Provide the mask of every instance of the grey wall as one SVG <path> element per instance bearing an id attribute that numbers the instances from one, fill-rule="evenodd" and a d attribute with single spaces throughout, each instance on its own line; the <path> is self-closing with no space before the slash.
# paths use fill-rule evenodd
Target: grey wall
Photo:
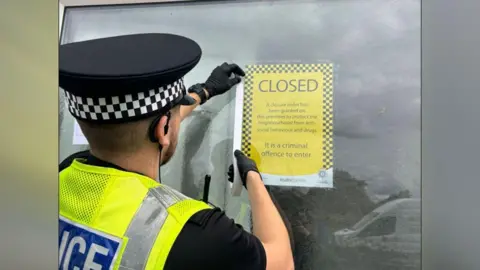
<path id="1" fill-rule="evenodd" d="M 423 231 L 423 268 L 428 270 L 433 269 L 456 269 L 469 270 L 480 269 L 480 235 L 478 231 L 480 224 L 479 196 L 480 184 L 478 170 L 480 163 L 479 155 L 480 151 L 480 109 L 479 105 L 480 95 L 479 89 L 480 81 L 480 55 L 477 50 L 480 46 L 479 16 L 480 2 L 476 0 L 451 1 L 447 0 L 423 0 L 422 5 L 422 133 Z"/>
<path id="2" fill-rule="evenodd" d="M 299 188 L 272 188 L 272 192 L 288 219 L 295 242 L 296 269 L 420 269 L 420 233 L 411 235 L 408 241 L 396 234 L 395 239 L 372 239 L 380 249 L 366 248 L 368 240 L 361 239 L 349 247 L 335 244 L 334 232 L 350 227 L 389 198 L 406 197 L 419 198 L 421 194 L 420 161 L 420 0 L 391 1 L 377 0 L 302 1 L 235 1 L 80 8 L 66 9 L 62 43 L 123 34 L 146 32 L 170 32 L 187 36 L 199 42 L 204 52 L 200 65 L 185 78 L 188 85 L 205 80 L 212 68 L 224 61 L 235 62 L 242 65 L 260 62 L 315 62 L 327 59 L 337 65 L 335 96 L 335 190 Z M 230 163 L 230 157 L 235 101 L 233 91 L 201 107 L 183 124 L 179 148 L 173 160 L 162 171 L 162 180 L 190 196 L 197 197 L 201 189 L 204 173 L 213 173 L 211 197 L 213 203 L 226 209 L 229 215 L 248 228 L 249 220 L 242 208 L 248 210 L 245 191 L 240 198 L 231 198 L 225 184 L 226 169 Z M 69 113 L 62 113 L 60 133 L 61 159 L 81 148 L 71 145 L 73 121 Z M 392 245 L 398 247 L 392 251 Z"/>

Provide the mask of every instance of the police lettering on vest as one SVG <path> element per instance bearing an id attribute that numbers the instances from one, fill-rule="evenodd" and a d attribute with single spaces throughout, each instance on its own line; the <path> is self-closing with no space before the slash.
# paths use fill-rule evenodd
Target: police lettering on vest
<path id="1" fill-rule="evenodd" d="M 97 270 L 106 269 L 112 269 L 121 247 L 122 239 L 92 229 L 74 222 L 61 216 L 59 220 L 59 269 L 93 269 Z"/>
<path id="2" fill-rule="evenodd" d="M 261 80 L 258 85 L 259 91 L 264 92 L 313 92 L 317 90 L 319 86 L 319 82 L 314 79 L 298 79 L 284 80 Z"/>

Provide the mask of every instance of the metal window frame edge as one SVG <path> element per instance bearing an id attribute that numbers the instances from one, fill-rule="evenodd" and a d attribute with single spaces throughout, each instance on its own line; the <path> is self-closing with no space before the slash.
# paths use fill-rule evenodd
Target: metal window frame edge
<path id="1" fill-rule="evenodd" d="M 162 3 L 175 2 L 192 2 L 196 0 L 59 0 L 59 40 L 60 42 L 63 30 L 63 24 L 65 17 L 65 11 L 69 8 L 74 7 L 97 6 L 125 5 L 144 4 Z"/>

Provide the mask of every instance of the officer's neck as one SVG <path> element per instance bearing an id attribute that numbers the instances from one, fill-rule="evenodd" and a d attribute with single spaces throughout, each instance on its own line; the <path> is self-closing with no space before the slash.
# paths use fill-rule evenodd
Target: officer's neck
<path id="1" fill-rule="evenodd" d="M 100 159 L 105 161 L 116 165 L 128 171 L 133 172 L 139 173 L 146 176 L 158 181 L 159 169 L 160 161 L 160 157 L 158 149 L 144 149 L 135 153 L 124 154 L 112 153 L 107 153 L 100 151 L 96 151 L 92 148 L 90 151 L 92 155 Z"/>

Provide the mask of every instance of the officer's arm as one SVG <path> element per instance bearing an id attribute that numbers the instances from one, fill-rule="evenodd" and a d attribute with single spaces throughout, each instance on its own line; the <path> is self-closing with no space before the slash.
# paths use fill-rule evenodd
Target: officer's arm
<path id="1" fill-rule="evenodd" d="M 253 218 L 253 234 L 258 237 L 262 243 L 265 249 L 267 265 L 267 270 L 279 269 L 283 269 L 287 270 L 294 269 L 294 265 L 290 242 L 287 230 L 280 215 L 272 201 L 264 185 L 260 176 L 257 172 L 250 171 L 247 176 L 247 183 Z"/>
<path id="2" fill-rule="evenodd" d="M 200 104 L 201 100 L 199 96 L 195 93 L 188 93 L 188 95 L 189 95 L 195 99 L 196 103 L 193 105 L 185 106 L 181 106 L 180 110 L 181 118 L 182 122 L 186 117 L 188 117 L 193 110 Z M 207 98 L 208 100 L 208 92 L 206 91 L 205 90 Z"/>

